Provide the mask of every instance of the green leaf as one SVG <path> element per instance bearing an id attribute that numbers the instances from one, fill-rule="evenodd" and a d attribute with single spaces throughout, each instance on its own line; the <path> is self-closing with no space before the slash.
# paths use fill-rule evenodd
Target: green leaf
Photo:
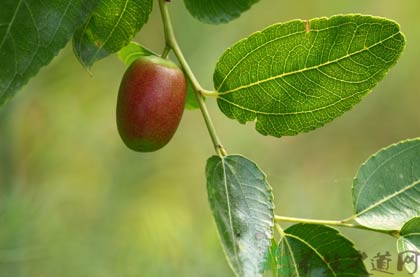
<path id="1" fill-rule="evenodd" d="M 91 15 L 87 23 L 76 32 L 73 41 L 73 45 L 74 51 L 79 60 L 85 67 L 90 68 L 93 63 L 118 51 L 130 42 L 131 40 L 147 21 L 152 10 L 153 0 L 112 0 L 108 1 L 101 1 Z"/>
<path id="2" fill-rule="evenodd" d="M 134 61 L 139 58 L 143 56 L 148 56 L 152 55 L 157 56 L 159 55 L 141 45 L 135 42 L 130 42 L 129 44 L 124 47 L 118 52 L 118 56 L 123 63 L 128 66 Z"/>
<path id="3" fill-rule="evenodd" d="M 361 166 L 353 183 L 353 197 L 354 217 L 356 221 L 362 225 L 375 229 L 388 230 L 399 230 L 405 222 L 414 217 L 420 215 L 420 139 L 412 139 L 395 144 L 381 150 L 370 158 Z"/>
<path id="4" fill-rule="evenodd" d="M 1 63 L 0 86 L 0 105 L 13 96 L 15 92 L 28 82 L 29 79 L 37 74 L 40 68 L 50 63 L 51 61 L 66 44 L 71 38 L 75 30 L 83 24 L 98 1 L 99 0 L 62 0 L 48 1 L 30 0 L 26 1 L 18 0 L 2 0 L 0 11 L 0 59 Z"/>
<path id="5" fill-rule="evenodd" d="M 195 91 L 191 82 L 188 77 L 187 80 L 187 93 L 186 98 L 185 109 L 190 110 L 194 110 L 199 108 L 199 106 L 195 93 Z M 204 96 L 203 99 L 205 100 Z"/>
<path id="6" fill-rule="evenodd" d="M 266 180 L 266 176 L 256 164 L 242 156 L 236 155 L 230 155 L 222 158 L 215 156 L 211 157 L 207 162 L 206 172 L 208 196 L 210 204 L 224 250 L 230 265 L 236 275 L 241 276 L 260 276 L 264 269 L 273 236 L 274 217 L 271 188 Z"/>
<path id="7" fill-rule="evenodd" d="M 399 240 L 401 240 L 410 245 L 420 253 L 420 217 L 415 217 L 410 220 L 404 224 L 400 232 L 400 236 Z"/>
<path id="8" fill-rule="evenodd" d="M 319 18 L 308 21 L 296 20 L 281 24 L 276 24 L 239 42 L 225 52 L 217 63 L 214 75 L 214 86 L 219 93 L 218 104 L 222 112 L 231 119 L 236 119 L 241 123 L 256 120 L 256 130 L 264 135 L 269 135 L 277 137 L 296 134 L 309 131 L 322 126 L 350 109 L 369 93 L 395 63 L 399 57 L 405 45 L 405 39 L 397 23 L 383 18 L 360 15 L 341 15 L 328 18 Z"/>
<path id="9" fill-rule="evenodd" d="M 211 24 L 215 24 L 226 23 L 240 16 L 242 12 L 247 10 L 255 3 L 260 0 L 243 0 L 239 1 L 233 0 L 214 0 L 210 1 L 206 0 L 184 0 L 186 7 L 191 14 L 196 18 L 201 21 L 205 23 Z"/>
<path id="10" fill-rule="evenodd" d="M 274 277 L 278 277 L 278 265 L 277 260 L 278 244 L 274 238 L 271 240 L 271 244 L 268 256 L 268 258 L 265 265 L 265 270 L 271 270 L 272 272 L 272 276 Z"/>
<path id="11" fill-rule="evenodd" d="M 402 228 L 400 232 L 400 237 L 397 242 L 397 246 L 399 257 L 398 270 L 401 271 L 403 266 L 404 264 L 407 270 L 410 274 L 415 274 L 415 276 L 420 276 L 420 272 L 418 268 L 420 261 L 420 217 L 415 217 L 407 222 Z M 414 257 L 414 259 L 410 258 Z"/>
<path id="12" fill-rule="evenodd" d="M 285 230 L 280 241 L 278 250 L 279 276 L 368 276 L 367 271 L 363 263 L 361 254 L 355 249 L 353 243 L 333 228 L 321 225 L 303 224 L 296 224 Z"/>

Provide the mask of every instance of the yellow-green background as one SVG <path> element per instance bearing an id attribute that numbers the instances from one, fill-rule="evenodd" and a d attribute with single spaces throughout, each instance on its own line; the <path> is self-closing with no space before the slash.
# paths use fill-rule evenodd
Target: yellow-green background
<path id="1" fill-rule="evenodd" d="M 0 276 L 80 277 L 135 276 L 232 276 L 225 260 L 207 202 L 204 171 L 206 159 L 213 154 L 213 148 L 199 111 L 187 111 L 173 140 L 163 150 L 148 154 L 132 152 L 125 147 L 118 136 L 115 123 L 115 106 L 119 82 L 125 68 L 115 55 L 94 64 L 91 77 L 75 59 L 70 46 L 65 49 L 7 104 L 0 109 Z M 212 26 L 199 23 L 188 14 L 181 0 L 173 0 L 170 8 L 177 37 L 188 61 L 205 88 L 212 88 L 212 71 L 217 60 L 224 50 L 238 40 L 273 23 L 345 13 L 362 13 L 387 17 L 398 21 L 407 37 L 407 46 L 400 60 L 387 76 L 361 104 L 326 126 L 306 134 L 278 139 L 259 135 L 252 124 L 242 125 L 225 117 L 219 111 L 213 98 L 207 100 L 216 128 L 229 153 L 240 153 L 257 162 L 267 174 L 275 197 L 276 212 L 281 215 L 326 219 L 342 219 L 352 214 L 351 187 L 352 179 L 361 163 L 380 148 L 404 139 L 420 136 L 420 77 L 419 73 L 420 39 L 420 1 L 413 0 L 334 1 L 330 0 L 310 1 L 262 0 L 238 19 L 227 25 Z M 357 230 L 344 230 L 369 257 L 366 261 L 370 270 L 370 259 L 378 253 L 392 252 L 391 271 L 396 274 L 397 257 L 393 238 Z M 157 3 L 148 23 L 137 37 L 137 41 L 158 52 L 164 48 Z"/>

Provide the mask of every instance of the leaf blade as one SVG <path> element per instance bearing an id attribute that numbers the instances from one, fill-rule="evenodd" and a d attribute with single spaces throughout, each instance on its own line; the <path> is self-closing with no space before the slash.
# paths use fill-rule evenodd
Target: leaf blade
<path id="1" fill-rule="evenodd" d="M 13 96 L 15 92 L 28 82 L 30 78 L 36 75 L 41 68 L 49 63 L 67 43 L 71 38 L 75 30 L 83 24 L 97 3 L 97 0 L 59 0 L 46 4 L 41 1 L 21 1 L 3 0 L 1 9 L 5 12 L 0 13 L 0 22 L 7 24 L 0 26 L 0 59 L 2 62 L 2 72 L 0 75 L 0 106 Z"/>
<path id="2" fill-rule="evenodd" d="M 279 245 L 279 276 L 286 276 L 368 276 L 367 271 L 363 263 L 361 254 L 355 249 L 353 243 L 333 228 L 321 225 L 313 225 L 300 223 L 287 228 L 282 235 Z"/>
<path id="3" fill-rule="evenodd" d="M 381 18 L 359 15 L 341 15 L 328 18 L 321 18 L 308 21 L 296 20 L 281 24 L 275 24 L 240 41 L 224 53 L 217 63 L 213 78 L 215 87 L 219 94 L 218 101 L 219 108 L 227 117 L 237 120 L 241 123 L 256 120 L 256 128 L 261 134 L 275 136 L 294 135 L 312 130 L 322 126 L 350 109 L 362 99 L 385 75 L 398 58 L 405 45 L 405 39 L 397 23 Z"/>
<path id="4" fill-rule="evenodd" d="M 135 35 L 143 26 L 147 21 L 152 10 L 153 0 L 114 0 L 110 1 L 101 1 L 96 8 L 90 17 L 87 23 L 76 32 L 73 39 L 73 45 L 74 51 L 80 62 L 87 68 L 91 67 L 93 63 L 118 51 L 129 43 Z"/>
<path id="5" fill-rule="evenodd" d="M 184 0 L 185 5 L 188 11 L 197 19 L 205 23 L 210 24 L 217 24 L 226 23 L 240 16 L 244 12 L 249 9 L 254 4 L 260 0 L 244 0 L 240 1 L 226 0 L 215 0 L 211 1 L 201 0 Z"/>
<path id="6" fill-rule="evenodd" d="M 190 79 L 187 76 L 187 91 L 185 107 L 186 110 L 195 110 L 200 108 L 199 104 L 196 97 L 196 93 L 194 88 L 192 84 Z M 203 101 L 205 101 L 206 97 L 202 97 Z"/>
<path id="7" fill-rule="evenodd" d="M 400 232 L 400 236 L 397 241 L 397 248 L 399 253 L 399 257 L 398 270 L 401 271 L 402 269 L 402 265 L 404 264 L 409 273 L 415 276 L 420 276 L 420 272 L 418 270 L 418 257 L 420 254 L 420 217 L 415 217 L 410 220 L 404 224 Z M 411 259 L 412 256 L 415 259 Z"/>
<path id="8" fill-rule="evenodd" d="M 273 234 L 274 217 L 271 190 L 266 180 L 266 176 L 255 163 L 239 155 L 231 155 L 221 158 L 215 155 L 208 160 L 206 170 L 208 195 L 210 204 L 222 244 L 229 263 L 234 273 L 240 276 L 260 276 L 263 270 L 267 260 Z"/>
<path id="9" fill-rule="evenodd" d="M 406 221 L 420 214 L 420 139 L 411 139 L 395 144 L 385 148 L 369 158 L 360 168 L 353 183 L 353 196 L 354 218 L 360 224 L 374 229 L 389 230 L 399 230 Z"/>

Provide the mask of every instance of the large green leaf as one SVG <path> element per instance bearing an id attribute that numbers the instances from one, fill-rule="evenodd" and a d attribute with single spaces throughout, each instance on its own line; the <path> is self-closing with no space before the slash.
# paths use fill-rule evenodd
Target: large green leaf
<path id="1" fill-rule="evenodd" d="M 231 266 L 237 276 L 260 276 L 263 270 L 267 260 L 273 234 L 272 228 L 274 224 L 274 219 L 271 189 L 266 179 L 266 175 L 261 171 L 255 163 L 239 155 L 230 155 L 223 158 L 216 156 L 211 157 L 207 162 L 206 172 L 208 196 L 210 204 L 224 250 Z"/>
<path id="2" fill-rule="evenodd" d="M 100 2 L 90 17 L 87 23 L 76 32 L 73 41 L 74 50 L 81 63 L 86 67 L 90 68 L 94 62 L 120 50 L 123 47 L 128 44 L 135 35 L 147 21 L 152 10 L 153 0 L 109 0 Z"/>
<path id="3" fill-rule="evenodd" d="M 405 44 L 405 39 L 397 23 L 383 18 L 359 15 L 340 15 L 329 18 L 319 18 L 308 21 L 296 20 L 282 24 L 276 24 L 239 42 L 225 52 L 217 63 L 214 75 L 214 86 L 219 93 L 218 104 L 223 113 L 230 118 L 236 119 L 241 123 L 256 120 L 256 128 L 261 134 L 275 136 L 295 135 L 301 132 L 306 132 L 322 126 L 350 109 L 374 88 L 400 56 Z"/>
<path id="4" fill-rule="evenodd" d="M 286 276 L 290 277 L 299 276 L 368 276 L 367 271 L 363 263 L 361 255 L 354 247 L 352 242 L 347 239 L 336 230 L 327 226 L 306 224 L 296 224 L 285 230 L 279 243 L 278 258 L 279 276 Z"/>
<path id="5" fill-rule="evenodd" d="M 356 221 L 365 226 L 376 229 L 389 230 L 399 230 L 405 222 L 414 217 L 420 215 L 420 139 L 414 139 L 401 142 L 383 149 L 371 157 L 361 166 L 353 183 L 353 195 L 354 217 Z"/>
<path id="6" fill-rule="evenodd" d="M 0 52 L 1 70 L 0 77 L 0 105 L 4 103 L 33 76 L 36 75 L 40 68 L 48 64 L 66 44 L 71 38 L 75 30 L 83 24 L 98 1 L 99 0 L 59 0 L 51 1 L 29 0 L 2 0 L 0 6 Z"/>
<path id="7" fill-rule="evenodd" d="M 259 1 L 259 0 L 214 0 L 210 1 L 206 0 L 184 0 L 186 6 L 190 13 L 196 18 L 201 21 L 205 23 L 211 24 L 215 24 L 226 23 L 240 16 L 242 12 L 247 10 L 255 3 Z"/>
<path id="8" fill-rule="evenodd" d="M 416 276 L 420 276 L 420 268 L 418 268 L 420 265 L 420 217 L 416 217 L 405 223 L 400 232 L 400 237 L 397 242 L 397 248 L 399 253 L 398 270 L 402 270 L 402 266 L 405 265 L 409 273 L 413 274 Z"/>

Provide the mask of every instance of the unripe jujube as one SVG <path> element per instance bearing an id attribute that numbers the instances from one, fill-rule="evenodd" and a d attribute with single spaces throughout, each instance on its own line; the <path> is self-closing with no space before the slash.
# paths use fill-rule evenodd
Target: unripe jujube
<path id="1" fill-rule="evenodd" d="M 154 56 L 145 56 L 134 61 L 124 74 L 119 90 L 117 105 L 117 125 L 120 136 L 126 145 L 131 149 L 136 151 L 145 152 L 155 151 L 166 145 L 170 140 L 174 134 L 178 126 L 182 116 L 184 108 L 186 95 L 186 82 L 184 74 L 178 66 L 169 60 Z"/>

